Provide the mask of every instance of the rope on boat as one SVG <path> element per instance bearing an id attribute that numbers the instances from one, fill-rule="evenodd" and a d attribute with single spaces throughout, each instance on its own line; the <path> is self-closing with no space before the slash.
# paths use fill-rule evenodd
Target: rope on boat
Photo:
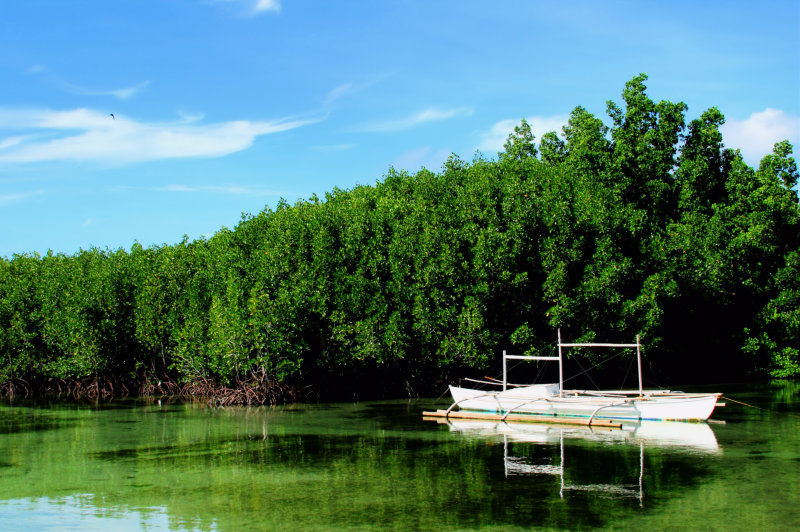
<path id="1" fill-rule="evenodd" d="M 750 404 L 741 401 L 735 400 L 729 397 L 725 396 L 721 396 L 721 398 L 741 405 L 759 410 L 768 411 L 768 409 L 767 409 Z"/>
<path id="2" fill-rule="evenodd" d="M 800 415 L 797 415 L 790 412 L 779 412 L 775 410 L 765 408 L 754 405 L 740 401 L 731 398 L 726 396 L 721 396 L 721 398 L 747 407 L 766 412 L 770 412 L 788 415 L 788 416 L 796 418 L 800 418 Z"/>
<path id="3" fill-rule="evenodd" d="M 499 380 L 488 376 L 484 377 L 485 380 L 469 378 L 463 378 L 459 380 L 496 386 L 502 386 L 503 384 L 502 380 Z M 529 384 L 522 384 L 506 383 L 506 387 L 525 387 Z"/>

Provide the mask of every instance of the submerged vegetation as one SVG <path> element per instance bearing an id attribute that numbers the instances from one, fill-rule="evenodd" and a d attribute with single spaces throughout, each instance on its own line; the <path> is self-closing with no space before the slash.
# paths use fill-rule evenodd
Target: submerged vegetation
<path id="1" fill-rule="evenodd" d="M 796 189 L 798 174 L 789 142 L 780 142 L 755 170 L 736 152 L 724 147 L 720 129 L 725 117 L 714 107 L 686 125 L 686 104 L 649 100 L 643 74 L 626 83 L 621 107 L 609 101 L 610 126 L 578 106 L 561 133 L 547 132 L 537 144 L 524 119 L 495 161 L 478 154 L 471 163 L 452 156 L 439 173 L 391 171 L 377 184 L 332 192 L 244 217 L 234 230 L 223 229 L 211 238 L 155 247 L 113 251 L 93 249 L 72 254 L 18 255 L 0 261 L 0 389 L 6 393 L 32 390 L 155 393 L 220 394 L 240 402 L 275 402 L 299 396 L 422 394 L 469 370 L 484 371 L 501 348 L 521 352 L 548 348 L 558 326 L 572 339 L 628 339 L 638 334 L 667 377 L 689 370 L 699 378 L 737 378 L 748 374 L 792 377 L 800 375 L 800 213 Z"/>

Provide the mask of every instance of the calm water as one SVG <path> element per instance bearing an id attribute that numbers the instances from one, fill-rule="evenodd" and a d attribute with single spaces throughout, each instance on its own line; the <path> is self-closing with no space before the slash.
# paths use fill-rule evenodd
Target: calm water
<path id="1" fill-rule="evenodd" d="M 126 400 L 95 404 L 13 402 L 0 405 L 0 530 L 512 530 L 545 529 L 800 530 L 800 383 L 755 386 L 724 386 L 726 395 L 760 409 L 730 403 L 715 413 L 712 424 L 653 424 L 610 431 L 527 425 L 522 427 L 481 423 L 450 425 L 422 419 L 422 411 L 448 406 L 446 401 L 405 401 L 257 408 L 210 409 L 206 405 Z"/>

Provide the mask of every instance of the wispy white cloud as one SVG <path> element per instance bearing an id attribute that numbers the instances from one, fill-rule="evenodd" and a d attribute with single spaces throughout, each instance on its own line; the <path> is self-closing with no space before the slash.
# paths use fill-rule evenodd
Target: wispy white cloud
<path id="1" fill-rule="evenodd" d="M 764 156 L 772 152 L 774 144 L 782 140 L 789 140 L 796 148 L 800 142 L 800 116 L 788 114 L 781 110 L 768 108 L 761 112 L 754 112 L 745 120 L 728 119 L 720 128 L 723 135 L 724 143 L 727 147 L 740 149 L 743 157 L 748 164 L 757 165 Z"/>
<path id="2" fill-rule="evenodd" d="M 414 171 L 424 167 L 433 170 L 439 170 L 452 153 L 444 149 L 434 151 L 431 147 L 427 146 L 410 150 L 401 154 L 392 162 L 392 166 L 399 169 Z"/>
<path id="3" fill-rule="evenodd" d="M 470 116 L 474 111 L 470 108 L 465 107 L 449 109 L 442 109 L 431 107 L 410 116 L 397 119 L 366 124 L 356 128 L 358 131 L 367 132 L 388 132 L 399 131 L 409 129 L 426 123 L 450 119 L 458 117 Z"/>
<path id="4" fill-rule="evenodd" d="M 16 203 L 29 198 L 44 194 L 44 190 L 36 190 L 28 192 L 12 194 L 0 194 L 0 205 L 6 205 Z"/>
<path id="5" fill-rule="evenodd" d="M 213 4 L 228 4 L 242 15 L 248 17 L 254 17 L 264 13 L 280 13 L 281 9 L 281 4 L 280 0 L 205 0 L 205 2 Z"/>
<path id="6" fill-rule="evenodd" d="M 511 119 L 506 119 L 493 124 L 488 131 L 482 133 L 482 140 L 478 147 L 481 152 L 494 152 L 501 151 L 508 136 L 513 130 L 515 126 L 519 124 L 519 121 Z"/>
<path id="7" fill-rule="evenodd" d="M 107 113 L 86 109 L 76 109 L 67 111 L 0 109 L 0 136 L 3 130 L 24 131 L 24 135 L 12 134 L 5 138 L 0 137 L 0 163 L 30 163 L 55 160 L 98 161 L 117 164 L 175 158 L 218 157 L 249 148 L 257 137 L 301 127 L 323 119 L 283 119 L 272 121 L 234 121 L 204 124 L 195 119 L 184 119 L 178 122 L 150 123 L 142 122 L 120 115 L 113 118 Z"/>
<path id="8" fill-rule="evenodd" d="M 354 148 L 357 144 L 347 143 L 342 144 L 330 145 L 325 145 L 313 146 L 312 149 L 316 151 L 327 152 L 333 152 L 346 151 Z"/>
<path id="9" fill-rule="evenodd" d="M 356 94 L 363 92 L 391 77 L 392 74 L 382 73 L 373 74 L 371 78 L 365 79 L 355 82 L 348 82 L 340 84 L 332 89 L 320 99 L 322 104 L 327 106 L 346 98 L 351 98 Z"/>
<path id="10" fill-rule="evenodd" d="M 327 94 L 323 100 L 324 105 L 329 105 L 343 97 L 349 93 L 353 90 L 353 83 L 345 83 L 334 88 Z"/>
<path id="11" fill-rule="evenodd" d="M 157 188 L 156 190 L 162 192 L 191 193 L 207 193 L 254 196 L 280 196 L 283 192 L 270 189 L 255 188 L 251 187 L 236 185 L 210 185 L 192 186 L 180 184 L 173 184 Z"/>
<path id="12" fill-rule="evenodd" d="M 502 151 L 505 143 L 508 137 L 521 122 L 521 119 L 517 120 L 513 119 L 506 119 L 497 122 L 490 127 L 489 130 L 483 133 L 481 142 L 477 148 L 482 152 L 493 153 Z M 568 120 L 568 115 L 554 115 L 549 117 L 541 116 L 534 116 L 526 118 L 536 139 L 537 144 L 545 133 L 551 131 L 555 131 L 560 134 L 563 126 Z"/>
<path id="13" fill-rule="evenodd" d="M 46 66 L 40 64 L 36 64 L 31 66 L 24 72 L 27 74 L 36 74 L 47 71 L 47 67 Z"/>
<path id="14" fill-rule="evenodd" d="M 26 70 L 26 74 L 33 75 L 42 75 L 45 80 L 68 92 L 86 96 L 110 96 L 122 100 L 127 100 L 138 94 L 151 83 L 147 80 L 131 86 L 109 89 L 102 89 L 88 88 L 84 86 L 67 81 L 59 76 L 52 74 L 46 66 L 37 64 L 30 67 Z"/>
<path id="15" fill-rule="evenodd" d="M 198 187 L 191 187 L 186 185 L 173 184 L 167 185 L 163 187 L 159 187 L 155 190 L 163 192 L 187 192 L 191 193 L 200 191 Z"/>
<path id="16" fill-rule="evenodd" d="M 4 139 L 0 140 L 0 152 L 4 149 L 13 147 L 26 141 L 26 140 L 31 137 L 27 136 L 18 136 L 14 137 L 8 137 Z"/>
<path id="17" fill-rule="evenodd" d="M 95 91 L 79 88 L 81 87 L 75 87 L 77 91 L 84 95 L 95 96 L 112 96 L 121 100 L 126 100 L 136 95 L 149 85 L 149 80 L 136 85 L 117 89 Z"/>
<path id="18" fill-rule="evenodd" d="M 254 13 L 268 12 L 272 12 L 279 13 L 281 9 L 281 5 L 279 0 L 256 0 L 252 8 Z"/>

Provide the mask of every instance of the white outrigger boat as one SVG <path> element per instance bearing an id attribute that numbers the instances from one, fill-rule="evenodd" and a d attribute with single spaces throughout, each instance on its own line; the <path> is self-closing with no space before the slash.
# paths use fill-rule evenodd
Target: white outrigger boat
<path id="1" fill-rule="evenodd" d="M 503 351 L 503 370 L 502 391 L 489 391 L 453 386 L 450 389 L 454 402 L 448 410 L 427 414 L 443 417 L 482 419 L 509 421 L 546 421 L 562 423 L 597 424 L 611 420 L 650 420 L 703 421 L 710 417 L 716 406 L 725 406 L 719 400 L 721 393 L 688 393 L 664 390 L 644 390 L 642 386 L 641 357 L 641 347 L 638 334 L 636 344 L 592 343 L 562 343 L 559 330 L 558 339 L 558 356 L 508 355 Z M 606 391 L 564 390 L 563 385 L 563 348 L 594 347 L 636 348 L 640 389 L 628 391 Z M 550 361 L 559 361 L 559 383 L 513 386 L 507 383 L 507 363 L 508 359 Z"/>

